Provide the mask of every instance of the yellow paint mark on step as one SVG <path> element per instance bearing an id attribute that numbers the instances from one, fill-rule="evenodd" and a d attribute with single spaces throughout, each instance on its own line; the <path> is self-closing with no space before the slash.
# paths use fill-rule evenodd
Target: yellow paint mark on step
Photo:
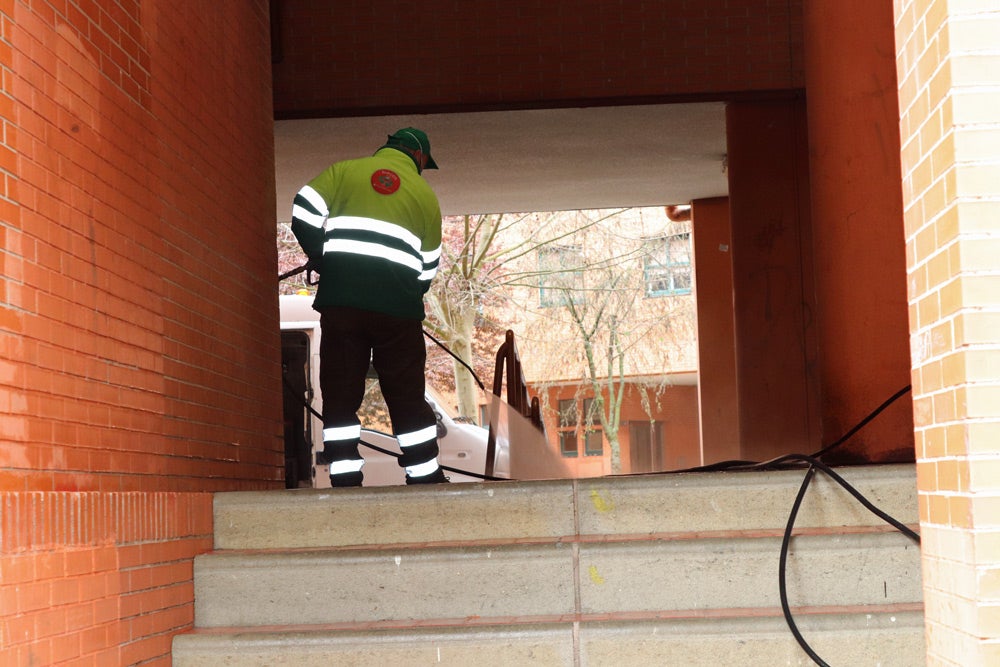
<path id="1" fill-rule="evenodd" d="M 589 574 L 591 581 L 595 584 L 600 585 L 604 585 L 605 581 L 598 572 L 597 567 L 592 564 L 589 568 Z"/>
<path id="2" fill-rule="evenodd" d="M 607 512 L 614 509 L 614 503 L 610 498 L 606 499 L 596 490 L 592 489 L 590 492 L 591 499 L 597 512 Z"/>

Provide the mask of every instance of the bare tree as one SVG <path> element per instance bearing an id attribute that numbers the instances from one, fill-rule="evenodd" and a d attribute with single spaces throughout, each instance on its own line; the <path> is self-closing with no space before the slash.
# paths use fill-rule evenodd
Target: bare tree
<path id="1" fill-rule="evenodd" d="M 540 248 L 553 244 L 577 229 L 573 224 L 594 225 L 594 221 L 570 212 L 513 214 L 472 214 L 445 218 L 443 228 L 442 259 L 438 274 L 427 297 L 428 317 L 426 324 L 437 338 L 458 357 L 452 364 L 459 415 L 473 419 L 479 402 L 474 380 L 465 365 L 482 368 L 481 376 L 489 376 L 493 353 L 503 339 L 503 332 L 521 317 L 511 310 L 510 290 L 539 273 L 532 270 L 524 272 L 512 268 L 538 252 Z"/>
<path id="2" fill-rule="evenodd" d="M 462 417 L 474 420 L 479 402 L 474 378 L 466 366 L 474 369 L 479 366 L 478 376 L 483 376 L 490 369 L 484 368 L 483 343 L 496 340 L 496 327 L 489 326 L 484 314 L 487 307 L 497 300 L 503 273 L 498 259 L 497 234 L 505 223 L 504 215 L 484 215 L 450 216 L 444 220 L 442 234 L 442 257 L 438 274 L 426 299 L 428 318 L 425 324 L 445 347 L 458 359 L 451 359 L 458 414 Z"/>

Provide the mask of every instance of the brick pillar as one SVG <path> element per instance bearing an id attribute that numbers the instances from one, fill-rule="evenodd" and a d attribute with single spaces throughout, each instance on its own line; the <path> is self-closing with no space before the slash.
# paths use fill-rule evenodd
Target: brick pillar
<path id="1" fill-rule="evenodd" d="M 692 205 L 694 265 L 696 286 L 698 341 L 698 379 L 701 455 L 700 465 L 741 458 L 733 291 L 732 233 L 728 198 L 695 200 Z"/>
<path id="2" fill-rule="evenodd" d="M 734 315 L 739 406 L 740 459 L 764 460 L 792 452 L 810 453 L 819 449 L 815 361 L 815 336 L 809 317 L 813 299 L 806 146 L 804 105 L 799 99 L 756 102 L 735 102 L 727 106 L 727 136 L 732 244 Z"/>
<path id="3" fill-rule="evenodd" d="M 944 0 L 896 0 L 895 11 L 902 165 L 916 446 L 917 450 L 928 665 L 1000 665 L 1000 405 L 1000 110 L 1000 7 L 995 3 L 957 3 Z"/>
<path id="4" fill-rule="evenodd" d="M 822 399 L 822 438 L 824 445 L 837 440 L 887 399 L 910 384 L 908 351 L 904 343 L 908 331 L 899 158 L 892 10 L 888 3 L 865 0 L 843 0 L 836 2 L 806 1 L 804 18 L 810 161 L 810 180 L 816 302 L 814 317 L 819 339 L 818 374 Z M 911 395 L 905 393 L 837 450 L 830 451 L 826 461 L 914 461 Z"/>

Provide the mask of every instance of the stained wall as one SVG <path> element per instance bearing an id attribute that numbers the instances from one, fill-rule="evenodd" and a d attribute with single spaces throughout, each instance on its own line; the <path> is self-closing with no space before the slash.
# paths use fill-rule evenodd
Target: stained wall
<path id="1" fill-rule="evenodd" d="M 193 621 L 192 556 L 211 547 L 211 490 L 283 487 L 274 223 L 273 137 L 267 3 L 263 0 L 198 3 L 127 0 L 86 2 L 10 0 L 0 3 L 2 154 L 0 325 L 0 664 L 169 664 L 170 637 Z"/>

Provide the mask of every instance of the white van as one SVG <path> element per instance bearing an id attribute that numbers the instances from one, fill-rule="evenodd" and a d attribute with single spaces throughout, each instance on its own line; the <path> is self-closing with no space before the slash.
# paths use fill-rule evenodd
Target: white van
<path id="1" fill-rule="evenodd" d="M 308 487 L 330 487 L 328 466 L 317 463 L 317 454 L 323 451 L 321 420 L 315 414 L 322 414 L 322 398 L 319 386 L 319 343 L 321 334 L 318 312 L 312 308 L 313 295 L 281 295 L 280 306 L 284 400 L 284 432 L 287 488 Z M 483 478 L 458 472 L 465 471 L 481 476 L 485 474 L 488 430 L 477 425 L 455 422 L 455 412 L 446 408 L 436 394 L 428 387 L 426 397 L 438 417 L 439 460 L 451 482 L 479 482 Z M 366 462 L 364 468 L 364 486 L 405 485 L 405 474 L 395 458 L 401 452 L 395 438 L 389 433 L 362 423 L 361 452 Z M 493 477 L 509 478 L 509 459 L 505 441 L 498 438 Z M 374 449 L 365 445 L 373 445 L 386 452 Z"/>

